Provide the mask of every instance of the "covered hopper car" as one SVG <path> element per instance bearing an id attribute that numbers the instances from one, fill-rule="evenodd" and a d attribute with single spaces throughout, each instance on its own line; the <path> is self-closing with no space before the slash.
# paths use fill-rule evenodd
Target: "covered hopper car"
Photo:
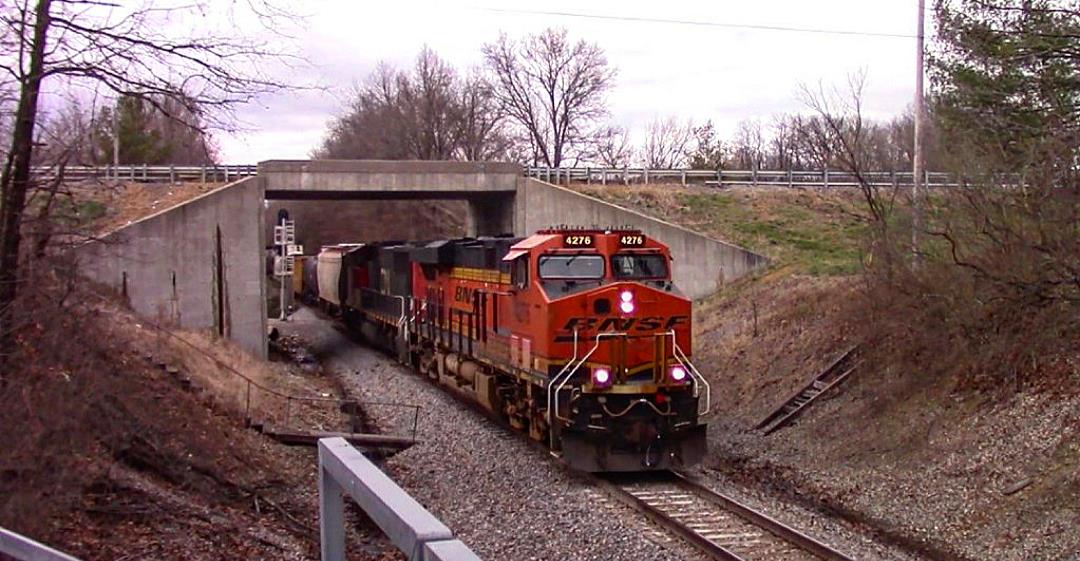
<path id="1" fill-rule="evenodd" d="M 669 248 L 635 229 L 544 229 L 527 238 L 489 237 L 410 243 L 349 244 L 324 248 L 317 257 L 318 300 L 371 342 L 388 349 L 425 376 L 543 444 L 570 466 L 585 471 L 640 471 L 682 468 L 699 462 L 705 453 L 709 386 L 691 362 L 691 302 L 672 284 Z"/>

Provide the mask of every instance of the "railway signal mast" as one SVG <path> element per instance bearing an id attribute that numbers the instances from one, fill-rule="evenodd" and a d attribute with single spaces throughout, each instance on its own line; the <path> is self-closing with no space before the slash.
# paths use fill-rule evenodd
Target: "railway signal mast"
<path id="1" fill-rule="evenodd" d="M 274 272 L 280 283 L 280 301 L 279 306 L 280 312 L 279 319 L 283 320 L 287 319 L 288 303 L 288 298 L 291 294 L 292 277 L 294 270 L 295 255 L 302 254 L 302 247 L 295 244 L 295 222 L 287 219 L 282 219 L 280 224 L 275 226 L 274 233 L 274 241 L 278 248 L 278 254 L 275 260 Z"/>

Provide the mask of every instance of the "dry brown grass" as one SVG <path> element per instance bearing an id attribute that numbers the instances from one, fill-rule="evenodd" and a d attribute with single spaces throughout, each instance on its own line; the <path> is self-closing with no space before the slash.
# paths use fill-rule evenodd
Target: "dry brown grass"
<path id="1" fill-rule="evenodd" d="M 152 183 L 124 183 L 117 185 L 87 183 L 72 187 L 75 204 L 84 210 L 83 214 L 91 225 L 91 233 L 101 235 L 221 187 L 224 183 L 182 183 L 174 184 Z"/>
<path id="2" fill-rule="evenodd" d="M 109 314 L 101 297 L 80 289 L 64 298 L 64 282 L 45 274 L 21 292 L 20 310 L 32 310 L 31 320 L 18 331 L 16 347 L 10 351 L 6 383 L 0 390 L 0 449 L 5 451 L 0 457 L 0 524 L 63 546 L 88 536 L 64 534 L 60 520 L 80 512 L 98 512 L 87 500 L 99 505 L 114 493 L 123 493 L 124 483 L 112 478 L 127 470 L 135 470 L 226 506 L 237 500 L 239 490 L 267 483 L 266 475 L 287 470 L 260 451 L 262 445 L 230 419 L 224 418 L 197 395 L 182 391 L 176 380 L 152 365 L 137 351 L 146 335 L 124 320 L 124 313 Z M 75 550 L 91 559 L 110 556 L 108 551 Z M 162 520 L 184 514 L 170 511 Z"/>
<path id="3" fill-rule="evenodd" d="M 320 377 L 278 374 L 282 364 L 265 365 L 203 334 L 183 333 L 200 351 L 158 334 L 107 298 L 78 284 L 67 294 L 64 281 L 50 274 L 37 278 L 21 292 L 20 309 L 29 311 L 11 352 L 5 384 L 0 393 L 0 524 L 88 560 L 111 559 L 139 550 L 160 558 L 231 559 L 240 551 L 254 559 L 309 558 L 317 553 L 317 534 L 308 529 L 318 510 L 312 496 L 315 484 L 310 456 L 299 451 L 285 450 L 241 424 L 237 380 L 222 365 L 230 366 L 277 390 L 316 396 L 333 392 L 332 384 Z M 340 420 L 336 405 L 328 411 L 297 411 L 308 426 Z M 158 366 L 160 359 L 180 371 L 175 375 Z M 258 403 L 262 411 L 275 411 L 274 403 Z"/>

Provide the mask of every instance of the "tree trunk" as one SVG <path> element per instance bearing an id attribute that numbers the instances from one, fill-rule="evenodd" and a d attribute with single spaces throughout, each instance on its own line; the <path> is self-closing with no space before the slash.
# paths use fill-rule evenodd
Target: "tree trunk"
<path id="1" fill-rule="evenodd" d="M 13 327 L 13 305 L 18 289 L 18 269 L 20 260 L 21 224 L 31 178 L 31 165 L 38 100 L 42 81 L 47 32 L 50 24 L 50 10 L 51 0 L 39 0 L 36 9 L 36 18 L 30 47 L 29 72 L 21 77 L 21 86 L 9 156 L 0 178 L 0 284 L 0 358 L 9 351 Z"/>

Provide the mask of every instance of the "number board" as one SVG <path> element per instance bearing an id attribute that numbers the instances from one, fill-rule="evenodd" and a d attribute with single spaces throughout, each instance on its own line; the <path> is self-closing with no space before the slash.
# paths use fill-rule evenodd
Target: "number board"
<path id="1" fill-rule="evenodd" d="M 645 245 L 645 237 L 640 234 L 623 234 L 619 236 L 619 242 L 621 247 L 641 247 Z"/>
<path id="2" fill-rule="evenodd" d="M 594 244 L 594 236 L 589 234 L 568 234 L 564 236 L 564 245 L 568 247 L 592 247 Z"/>

